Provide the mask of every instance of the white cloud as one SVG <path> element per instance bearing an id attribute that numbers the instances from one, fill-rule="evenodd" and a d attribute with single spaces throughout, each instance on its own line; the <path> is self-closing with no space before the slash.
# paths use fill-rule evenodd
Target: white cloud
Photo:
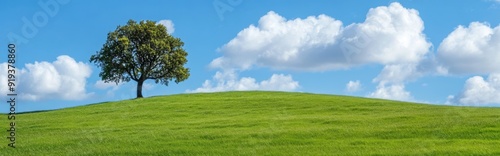
<path id="1" fill-rule="evenodd" d="M 4 96 L 9 93 L 9 87 L 7 86 L 8 80 L 7 73 L 8 67 L 8 63 L 4 62 L 6 63 L 0 63 L 0 82 L 4 83 L 1 85 L 0 86 L 0 96 Z M 16 70 L 16 74 L 17 73 L 20 71 Z"/>
<path id="2" fill-rule="evenodd" d="M 423 35 L 424 24 L 417 10 L 404 8 L 401 4 L 394 2 L 387 7 L 383 6 L 372 9 L 368 12 L 365 22 L 361 23 L 351 24 L 344 29 L 342 37 L 342 42 L 340 46 L 341 50 L 348 56 L 352 63 L 359 63 L 363 64 L 368 63 L 391 64 L 408 63 L 413 63 L 421 61 L 424 55 L 428 53 L 432 44 L 426 40 L 424 33 Z"/>
<path id="3" fill-rule="evenodd" d="M 460 26 L 458 27 L 443 40 L 438 49 L 438 57 L 443 66 L 447 68 L 448 72 L 456 74 L 483 74 L 496 73 L 500 72 L 500 67 L 497 62 L 500 62 L 500 25 L 492 29 L 487 23 L 472 22 L 468 27 Z"/>
<path id="4" fill-rule="evenodd" d="M 339 21 L 325 15 L 320 15 L 316 17 L 311 16 L 304 19 L 287 20 L 283 17 L 272 11 L 260 18 L 258 26 L 252 25 L 238 33 L 237 37 L 232 40 L 219 49 L 223 56 L 213 60 L 210 65 L 211 67 L 220 68 L 233 69 L 231 68 L 248 69 L 255 65 L 267 66 L 274 68 L 311 68 L 317 65 L 311 65 L 311 60 L 303 60 L 302 56 L 312 54 L 316 56 L 324 52 L 325 47 L 336 43 L 335 39 L 340 33 L 342 23 Z M 300 67 L 301 63 L 304 67 Z"/>
<path id="5" fill-rule="evenodd" d="M 465 83 L 464 88 L 460 94 L 448 96 L 447 104 L 466 105 L 470 105 L 477 106 L 493 104 L 500 104 L 500 73 L 500 66 L 498 66 L 498 62 L 500 62 L 500 26 L 492 28 L 488 23 L 473 22 L 466 26 L 459 26 L 443 40 L 438 49 L 437 55 L 442 67 L 450 74 L 490 74 L 486 80 L 480 76 L 475 76 L 468 79 Z"/>
<path id="6" fill-rule="evenodd" d="M 369 97 L 379 98 L 386 99 L 398 100 L 405 101 L 410 101 L 413 99 L 409 92 L 405 90 L 405 86 L 401 84 L 387 85 L 383 83 L 380 83 L 377 87 L 376 91 L 369 94 Z"/>
<path id="7" fill-rule="evenodd" d="M 490 74 L 486 80 L 480 76 L 475 76 L 468 79 L 465 83 L 463 91 L 459 94 L 455 96 L 452 95 L 448 97 L 447 103 L 461 105 L 467 105 L 478 106 L 490 104 L 500 104 L 500 74 Z"/>
<path id="8" fill-rule="evenodd" d="M 20 98 L 25 100 L 36 101 L 46 99 L 80 100 L 89 97 L 93 93 L 87 93 L 85 88 L 86 80 L 90 75 L 92 71 L 88 65 L 82 62 L 77 62 L 72 58 L 66 55 L 57 56 L 57 60 L 51 63 L 46 61 L 26 64 L 24 69 L 16 70 L 18 87 L 17 90 Z M 6 77 L 5 67 L 0 70 L 0 80 Z M 0 90 L 1 92 L 5 92 L 7 89 L 4 85 Z M 6 67 L 6 62 L 1 65 Z"/>
<path id="9" fill-rule="evenodd" d="M 380 74 L 372 81 L 376 82 L 385 83 L 389 83 L 400 84 L 405 82 L 409 80 L 415 79 L 421 76 L 422 75 L 421 71 L 418 71 L 417 66 L 417 64 L 396 64 L 394 65 L 385 65 Z"/>
<path id="10" fill-rule="evenodd" d="M 346 91 L 349 92 L 356 92 L 360 90 L 362 85 L 361 84 L 359 80 L 355 80 L 357 81 L 349 81 L 346 85 Z"/>
<path id="11" fill-rule="evenodd" d="M 108 90 L 106 94 L 108 97 L 112 97 L 116 94 L 113 93 L 115 92 L 125 83 L 121 82 L 117 84 L 114 82 L 105 82 L 101 80 L 98 80 L 94 85 L 94 87 L 103 90 Z"/>
<path id="12" fill-rule="evenodd" d="M 175 32 L 174 23 L 170 20 L 161 20 L 157 22 L 157 24 L 161 24 L 165 26 L 167 28 L 167 32 L 170 34 L 173 34 Z"/>
<path id="13" fill-rule="evenodd" d="M 256 82 L 255 78 L 247 77 L 239 78 L 236 72 L 232 71 L 227 71 L 223 72 L 218 72 L 214 75 L 213 80 L 206 80 L 201 87 L 194 90 L 187 90 L 187 92 L 216 92 L 238 90 L 236 91 L 251 90 L 266 90 L 287 91 L 291 91 L 295 90 L 299 88 L 299 83 L 293 80 L 292 76 L 288 75 L 278 74 L 273 74 L 270 79 L 259 82 Z"/>
<path id="14" fill-rule="evenodd" d="M 372 63 L 387 64 L 418 62 L 428 52 L 431 45 L 426 39 L 422 32 L 424 27 L 418 11 L 405 8 L 396 2 L 387 7 L 383 6 L 372 9 L 368 13 L 365 22 L 352 24 L 346 27 L 342 27 L 342 22 L 325 15 L 311 16 L 304 19 L 299 19 L 288 20 L 272 11 L 268 13 L 260 19 L 257 26 L 251 25 L 247 28 L 239 32 L 237 36 L 218 50 L 224 55 L 209 63 L 212 68 L 248 70 L 254 66 L 268 67 L 275 69 L 287 69 L 311 71 L 320 71 L 347 68 L 352 66 Z"/>
<path id="15" fill-rule="evenodd" d="M 370 9 L 367 14 L 364 22 L 343 26 L 342 22 L 326 15 L 312 16 L 302 19 L 298 18 L 289 20 L 272 11 L 261 17 L 257 25 L 251 25 L 238 33 L 236 37 L 218 49 L 223 55 L 210 63 L 210 67 L 225 70 L 247 70 L 257 66 L 284 70 L 321 71 L 343 69 L 368 64 L 380 64 L 385 66 L 383 70 L 372 82 L 379 83 L 376 91 L 369 95 L 373 97 L 401 100 L 411 99 L 410 93 L 404 89 L 406 82 L 417 78 L 431 71 L 436 71 L 442 74 L 447 73 L 446 69 L 436 65 L 435 58 L 428 53 L 432 44 L 426 40 L 426 36 L 423 34 L 424 24 L 417 10 L 405 8 L 397 1 L 387 6 L 382 6 Z M 355 87 L 356 83 L 352 82 L 350 87 Z M 346 90 L 356 90 L 347 86 Z"/>
<path id="16" fill-rule="evenodd" d="M 95 87 L 99 89 L 104 90 L 110 88 L 117 88 L 123 84 L 124 83 L 120 83 L 116 84 L 115 82 L 105 82 L 101 80 L 99 80 L 94 84 L 94 88 Z"/>
<path id="17" fill-rule="evenodd" d="M 262 81 L 260 84 L 260 89 L 258 90 L 269 90 L 288 91 L 292 91 L 297 89 L 300 87 L 298 82 L 293 80 L 292 76 L 290 75 L 277 74 L 273 74 L 270 79 Z"/>
<path id="18" fill-rule="evenodd" d="M 374 92 L 370 93 L 369 97 L 373 97 L 386 99 L 399 100 L 412 100 L 410 92 L 405 90 L 405 83 L 416 79 L 422 76 L 427 69 L 419 69 L 420 64 L 414 63 L 407 64 L 403 64 L 385 65 L 381 72 L 380 72 L 378 76 L 373 79 L 373 82 L 378 82 L 377 88 Z"/>

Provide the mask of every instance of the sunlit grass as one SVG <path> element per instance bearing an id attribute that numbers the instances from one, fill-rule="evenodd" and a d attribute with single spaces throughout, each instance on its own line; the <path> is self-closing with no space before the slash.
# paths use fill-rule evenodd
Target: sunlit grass
<path id="1" fill-rule="evenodd" d="M 500 108 L 481 108 L 440 106 L 341 96 L 322 95 L 299 93 L 269 92 L 226 92 L 224 93 L 186 94 L 147 98 L 105 103 L 52 111 L 23 114 L 17 115 L 17 149 L 12 149 L 7 146 L 8 140 L 0 147 L 1 155 L 500 155 Z M 8 123 L 3 119 L 2 126 L 7 130 Z"/>

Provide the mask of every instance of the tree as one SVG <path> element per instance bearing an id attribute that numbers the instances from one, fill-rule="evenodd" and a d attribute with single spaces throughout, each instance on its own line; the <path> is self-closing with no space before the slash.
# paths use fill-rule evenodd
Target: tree
<path id="1" fill-rule="evenodd" d="M 153 21 L 141 21 L 138 23 L 130 19 L 126 26 L 118 26 L 115 31 L 108 33 L 107 40 L 100 51 L 97 51 L 96 54 L 91 56 L 90 61 L 94 63 L 101 68 L 100 76 L 104 82 L 114 82 L 117 84 L 121 82 L 128 82 L 131 80 L 137 81 L 137 98 L 142 98 L 142 88 L 143 84 L 146 80 L 151 79 L 158 83 L 168 86 L 169 82 L 173 80 L 177 83 L 184 81 L 190 76 L 189 69 L 183 66 L 187 61 L 186 56 L 189 54 L 181 47 L 185 44 L 181 40 L 167 33 L 167 28 L 163 25 L 157 24 Z"/>

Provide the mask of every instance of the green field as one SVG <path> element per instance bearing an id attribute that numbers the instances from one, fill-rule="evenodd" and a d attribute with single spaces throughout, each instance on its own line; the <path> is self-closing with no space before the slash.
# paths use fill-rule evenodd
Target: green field
<path id="1" fill-rule="evenodd" d="M 439 106 L 354 97 L 297 93 L 273 92 L 224 92 L 222 93 L 185 94 L 103 103 L 51 111 L 21 114 L 17 115 L 17 148 L 13 149 L 7 146 L 9 140 L 3 139 L 0 155 L 500 155 L 500 108 L 483 108 Z M 4 130 L 3 136 L 7 136 L 8 121 L 4 119 L 1 124 Z"/>

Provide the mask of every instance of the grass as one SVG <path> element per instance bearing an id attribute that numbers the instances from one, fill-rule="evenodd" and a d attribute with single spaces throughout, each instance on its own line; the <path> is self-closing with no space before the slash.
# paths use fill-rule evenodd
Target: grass
<path id="1" fill-rule="evenodd" d="M 500 108 L 484 108 L 439 106 L 354 97 L 310 94 L 301 93 L 267 92 L 225 92 L 223 93 L 185 94 L 147 98 L 96 104 L 52 111 L 20 114 L 16 117 L 17 129 L 17 149 L 12 149 L 6 145 L 8 141 L 4 139 L 4 145 L 0 146 L 1 155 L 500 155 Z M 6 120 L 2 120 L 3 129 L 7 129 L 8 124 Z"/>

